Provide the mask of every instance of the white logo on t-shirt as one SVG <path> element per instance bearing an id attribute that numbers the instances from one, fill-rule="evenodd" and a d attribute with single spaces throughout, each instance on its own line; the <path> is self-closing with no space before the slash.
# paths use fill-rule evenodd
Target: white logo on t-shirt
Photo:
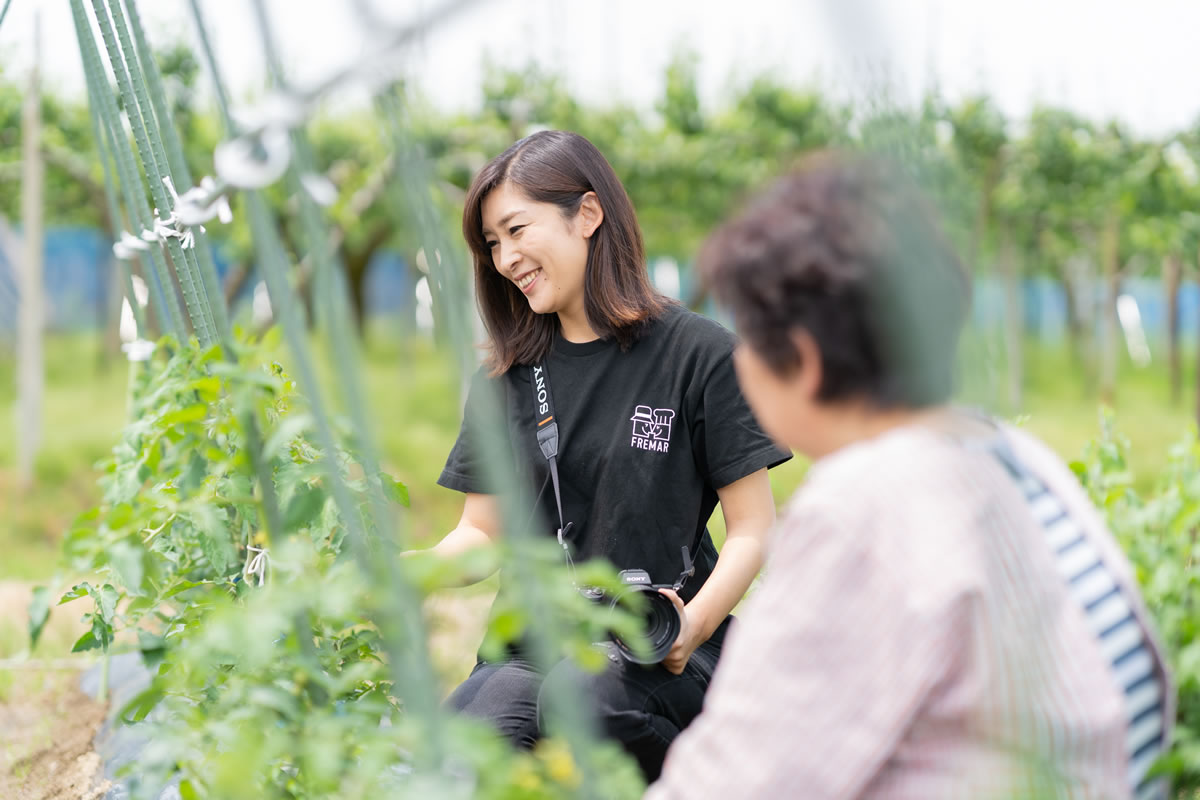
<path id="1" fill-rule="evenodd" d="M 674 411 L 670 409 L 654 409 L 646 405 L 637 405 L 631 418 L 633 425 L 631 447 L 639 449 L 655 451 L 664 453 L 668 452 L 672 421 L 675 415 Z"/>

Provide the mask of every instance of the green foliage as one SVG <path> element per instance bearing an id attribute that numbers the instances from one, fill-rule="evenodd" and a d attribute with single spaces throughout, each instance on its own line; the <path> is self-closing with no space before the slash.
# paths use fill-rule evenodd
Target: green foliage
<path id="1" fill-rule="evenodd" d="M 393 693 L 386 646 L 374 619 L 390 611 L 384 587 L 373 586 L 344 551 L 346 528 L 328 489 L 320 452 L 311 439 L 312 420 L 286 371 L 270 357 L 275 345 L 249 342 L 238 332 L 232 360 L 222 359 L 220 350 L 161 341 L 156 358 L 142 366 L 131 382 L 131 421 L 103 466 L 103 503 L 80 517 L 63 543 L 72 569 L 96 576 L 64 593 L 60 605 L 87 598 L 92 604 L 74 651 L 135 649 L 154 672 L 153 684 L 120 711 L 123 721 L 153 726 L 152 740 L 130 779 L 137 797 L 172 777 L 182 780 L 185 796 L 225 798 L 411 796 L 507 798 L 551 798 L 580 796 L 584 773 L 575 754 L 554 738 L 532 753 L 516 753 L 477 723 L 409 714 Z M 582 598 L 567 577 L 553 546 L 529 553 L 547 607 L 535 612 L 512 599 L 500 601 L 483 649 L 494 652 L 559 609 L 569 609 L 577 624 L 557 643 L 557 651 L 598 669 L 605 660 L 591 644 L 611 629 L 636 640 L 636 617 L 612 614 Z M 455 562 L 416 557 L 400 559 L 406 576 L 423 595 L 494 567 L 494 556 L 477 552 Z M 598 745 L 588 756 L 590 771 L 605 778 L 582 794 L 593 797 L 636 797 L 643 786 L 635 766 L 612 745 Z M 334 459 L 366 523 L 369 485 L 376 481 L 393 503 L 408 504 L 407 487 L 387 474 L 366 475 L 350 451 L 341 449 Z M 451 761 L 433 766 L 412 760 L 437 725 L 448 731 Z M 617 584 L 611 567 L 590 565 L 581 569 L 579 580 L 613 590 Z M 395 558 L 395 544 L 386 531 L 372 530 L 376 558 Z M 45 621 L 49 599 L 43 589 L 31 611 L 31 633 L 36 637 Z M 251 568 L 263 550 L 261 575 Z M 258 430 L 262 447 L 251 446 Z"/>
<path id="2" fill-rule="evenodd" d="M 1128 440 L 1115 430 L 1111 413 L 1105 412 L 1101 417 L 1102 435 L 1087 448 L 1083 461 L 1071 465 L 1108 521 L 1109 526 L 1133 564 L 1147 606 L 1155 619 L 1160 639 L 1169 659 L 1178 700 L 1174 746 L 1159 768 L 1173 776 L 1177 790 L 1195 791 L 1200 785 L 1200 537 L 1200 440 L 1194 425 L 1180 442 L 1171 448 L 1165 469 L 1153 491 L 1142 494 L 1133 489 L 1133 476 L 1127 464 Z"/>
<path id="3" fill-rule="evenodd" d="M 479 113 L 447 115 L 417 101 L 410 104 L 414 139 L 434 162 L 445 225 L 453 229 L 465 187 L 482 164 L 521 136 L 541 127 L 563 127 L 588 135 L 612 162 L 637 207 L 650 256 L 671 256 L 687 266 L 706 235 L 754 190 L 815 148 L 860 148 L 894 157 L 914 171 L 936 200 L 950 235 L 976 270 L 989 271 L 1004 242 L 1015 274 L 1047 274 L 1069 280 L 1068 263 L 1081 267 L 1101 261 L 1100 233 L 1109 215 L 1117 219 L 1119 260 L 1154 274 L 1167 254 L 1193 262 L 1200 242 L 1200 189 L 1194 163 L 1200 159 L 1200 137 L 1192 129 L 1158 139 L 1138 138 L 1114 122 L 1086 119 L 1062 108 L 1037 107 L 1026 120 L 1006 120 L 987 95 L 972 95 L 952 105 L 934 92 L 910 108 L 882 96 L 847 105 L 819 86 L 791 86 L 763 74 L 730 91 L 721 106 L 709 107 L 700 102 L 697 54 L 680 47 L 669 63 L 654 115 L 617 104 L 587 105 L 570 92 L 563 78 L 532 62 L 521 68 L 486 67 Z M 379 115 L 357 113 L 319 118 L 309 131 L 317 168 L 338 188 L 332 240 L 347 271 L 355 311 L 362 307 L 367 264 L 380 248 L 392 248 L 414 264 L 421 242 L 411 223 L 414 214 L 391 191 L 382 191 L 397 168 L 381 138 Z M 49 96 L 45 101 L 48 143 L 48 211 L 50 222 L 104 225 L 106 215 L 94 145 L 82 107 Z M 210 173 L 219 126 L 213 113 L 197 105 L 195 56 L 184 45 L 170 44 L 157 53 L 172 116 L 183 138 L 186 162 L 196 177 Z M 254 261 L 246 216 L 237 197 L 233 225 L 210 225 L 210 236 L 224 251 L 240 281 Z M 304 229 L 292 193 L 276 187 L 266 192 L 293 261 L 302 262 Z M 19 160 L 20 87 L 0 86 L 0 163 Z M 1077 317 L 1088 314 L 1071 295 L 1072 336 L 1087 338 Z M 15 214 L 18 192 L 0 193 L 0 213 Z M 310 286 L 305 265 L 298 283 L 305 292 Z"/>
<path id="4" fill-rule="evenodd" d="M 29 610 L 29 634 L 31 645 L 31 650 L 36 647 L 49 616 L 50 610 L 50 591 L 45 587 L 35 587 Z"/>
<path id="5" fill-rule="evenodd" d="M 72 568 L 98 571 L 105 582 L 99 587 L 83 583 L 64 596 L 64 601 L 90 595 L 96 606 L 93 631 L 79 646 L 107 645 L 121 630 L 167 632 L 194 623 L 192 604 L 182 604 L 169 614 L 162 609 L 171 597 L 246 593 L 241 577 L 252 547 L 269 547 L 272 537 L 264 504 L 278 502 L 292 531 L 306 534 L 318 551 L 333 557 L 340 552 L 342 531 L 336 510 L 320 496 L 321 472 L 315 467 L 315 451 L 307 439 L 308 417 L 296 411 L 294 385 L 277 363 L 260 363 L 258 350 L 242 343 L 235 363 L 221 361 L 219 346 L 202 350 L 164 340 L 158 351 L 174 350 L 172 356 L 147 363 L 132 380 L 131 422 L 110 457 L 102 465 L 103 505 L 79 518 L 63 543 Z M 250 424 L 273 431 L 260 455 L 272 479 L 265 497 L 247 439 Z M 348 473 L 355 464 L 344 453 L 339 462 Z M 360 476 L 354 483 L 361 488 L 367 481 Z"/>
<path id="6" fill-rule="evenodd" d="M 680 50 L 675 53 L 667 67 L 664 96 L 658 104 L 658 109 L 668 127 L 686 136 L 698 135 L 703 132 L 705 125 L 704 117 L 701 110 L 698 89 L 697 71 L 699 56 L 694 51 Z"/>
<path id="7" fill-rule="evenodd" d="M 415 781 L 406 753 L 413 753 L 430 734 L 429 720 L 405 713 L 390 691 L 377 630 L 364 619 L 363 610 L 378 606 L 352 562 L 327 559 L 307 537 L 295 537 L 276 554 L 271 582 L 240 600 L 229 593 L 214 594 L 205 605 L 203 622 L 172 637 L 154 637 L 150 642 L 165 650 L 155 684 L 125 708 L 126 719 L 139 721 L 159 707 L 153 743 L 139 760 L 134 786 L 152 787 L 173 774 L 181 775 L 197 797 L 244 798 L 277 797 L 570 797 L 580 776 L 571 755 L 553 740 L 534 754 L 514 753 L 493 734 L 466 720 L 449 720 L 454 762 Z M 611 748 L 603 748 L 601 758 L 616 772 L 606 797 L 635 797 L 639 783 L 633 768 Z"/>

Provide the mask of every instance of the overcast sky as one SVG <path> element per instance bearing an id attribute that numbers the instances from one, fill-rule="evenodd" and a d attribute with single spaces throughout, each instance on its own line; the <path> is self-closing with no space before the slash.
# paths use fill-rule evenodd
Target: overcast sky
<path id="1" fill-rule="evenodd" d="M 561 72 L 574 93 L 598 104 L 620 99 L 648 109 L 662 90 L 662 69 L 676 45 L 689 45 L 701 55 L 701 88 L 706 103 L 717 104 L 736 86 L 765 71 L 795 83 L 815 82 L 844 96 L 871 93 L 885 74 L 899 98 L 913 99 L 935 81 L 950 98 L 985 89 L 1009 115 L 1021 116 L 1037 101 L 1066 105 L 1097 119 L 1119 117 L 1140 132 L 1157 135 L 1193 124 L 1200 115 L 1200 0 L 1006 0 L 1002 3 L 973 0 L 485 0 L 424 38 L 410 54 L 407 66 L 437 105 L 454 109 L 478 106 L 484 59 L 516 67 L 533 59 Z M 374 35 L 358 21 L 352 0 L 267 0 L 290 73 L 300 84 L 319 78 L 367 51 Z M 8 80 L 22 78 L 31 60 L 34 10 L 40 7 L 46 83 L 62 92 L 82 93 L 83 78 L 66 0 L 15 0 L 0 30 L 0 63 Z M 262 85 L 261 50 L 248 0 L 201 0 L 226 76 L 242 95 Z M 186 0 L 143 0 L 139 5 L 154 42 L 194 37 Z M 372 0 L 381 15 L 399 21 L 438 4 L 435 0 Z"/>

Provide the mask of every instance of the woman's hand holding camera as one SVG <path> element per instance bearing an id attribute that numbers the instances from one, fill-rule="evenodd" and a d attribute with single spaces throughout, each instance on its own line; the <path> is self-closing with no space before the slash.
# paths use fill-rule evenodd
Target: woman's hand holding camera
<path id="1" fill-rule="evenodd" d="M 686 606 L 676 592 L 668 588 L 658 590 L 670 599 L 679 614 L 681 625 L 680 633 L 673 644 L 670 651 L 661 664 L 670 672 L 677 675 L 682 673 L 693 653 L 704 640 L 698 636 L 698 626 L 691 624 Z"/>

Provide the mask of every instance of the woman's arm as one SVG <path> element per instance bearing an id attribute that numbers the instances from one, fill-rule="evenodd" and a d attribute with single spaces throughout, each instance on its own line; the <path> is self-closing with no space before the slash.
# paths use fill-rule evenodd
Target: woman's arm
<path id="1" fill-rule="evenodd" d="M 471 549 L 489 545 L 500 536 L 500 514 L 497 498 L 493 495 L 474 493 L 467 493 L 462 513 L 458 525 L 430 550 L 440 557 L 447 558 L 455 557 Z"/>
<path id="2" fill-rule="evenodd" d="M 426 550 L 407 551 L 404 555 L 408 557 L 419 557 L 423 555 L 432 555 L 442 559 L 453 559 L 471 550 L 490 546 L 501 535 L 500 512 L 497 498 L 493 495 L 474 493 L 467 493 L 459 523 L 435 546 Z M 471 575 L 462 585 L 467 585 L 483 580 L 495 571 L 494 564 L 486 574 Z"/>
<path id="3" fill-rule="evenodd" d="M 727 536 L 714 569 L 702 588 L 686 607 L 674 592 L 663 590 L 674 600 L 683 620 L 683 630 L 663 664 L 669 671 L 680 675 L 697 646 L 707 640 L 745 594 L 764 563 L 767 535 L 775 519 L 775 509 L 767 472 L 764 468 L 717 490 L 727 530 Z"/>

